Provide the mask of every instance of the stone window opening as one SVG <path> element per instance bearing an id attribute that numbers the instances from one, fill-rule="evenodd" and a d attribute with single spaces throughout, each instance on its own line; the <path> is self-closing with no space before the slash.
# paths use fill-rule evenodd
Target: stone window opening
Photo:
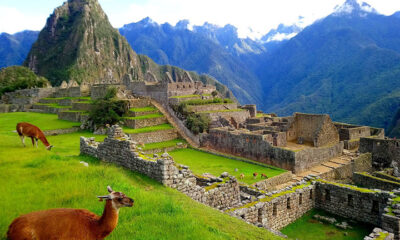
<path id="1" fill-rule="evenodd" d="M 397 143 L 396 141 L 396 147 L 399 147 L 400 146 L 398 141 Z"/>
<path id="2" fill-rule="evenodd" d="M 313 199 L 313 190 L 311 188 L 310 191 L 309 199 Z"/>
<path id="3" fill-rule="evenodd" d="M 374 214 L 379 213 L 379 205 L 378 201 L 374 200 L 373 199 L 371 213 L 376 213 Z"/>
<path id="4" fill-rule="evenodd" d="M 348 206 L 353 207 L 354 207 L 353 198 L 354 197 L 350 194 L 348 194 L 348 199 L 347 197 L 348 202 Z"/>
<path id="5" fill-rule="evenodd" d="M 325 201 L 328 201 L 328 203 L 331 199 L 330 194 L 330 190 L 326 189 L 325 189 Z"/>
<path id="6" fill-rule="evenodd" d="M 258 222 L 261 223 L 262 223 L 263 218 L 262 209 L 263 208 L 259 208 L 258 211 Z"/>
<path id="7" fill-rule="evenodd" d="M 277 203 L 273 203 L 273 216 L 277 216 Z"/>
<path id="8" fill-rule="evenodd" d="M 361 134 L 361 130 L 359 130 L 359 134 Z"/>
<path id="9" fill-rule="evenodd" d="M 290 200 L 290 198 L 291 197 L 287 198 L 287 209 L 291 209 Z"/>
<path id="10" fill-rule="evenodd" d="M 302 205 L 302 202 L 303 198 L 302 200 L 303 196 L 301 192 L 299 195 L 299 205 Z"/>

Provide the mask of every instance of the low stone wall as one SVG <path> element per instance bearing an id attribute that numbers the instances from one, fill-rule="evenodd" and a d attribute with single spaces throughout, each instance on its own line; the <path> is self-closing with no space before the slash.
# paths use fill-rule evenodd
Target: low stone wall
<path id="1" fill-rule="evenodd" d="M 127 115 L 130 117 L 135 117 L 142 116 L 150 114 L 158 113 L 158 110 L 153 110 L 153 111 L 137 112 L 129 111 Z"/>
<path id="2" fill-rule="evenodd" d="M 137 99 L 129 99 L 129 108 L 143 108 L 151 105 L 151 99 L 149 98 L 139 98 Z"/>
<path id="3" fill-rule="evenodd" d="M 167 123 L 167 119 L 163 116 L 163 117 L 150 118 L 140 119 L 132 119 L 126 118 L 125 117 L 124 122 L 127 127 L 134 128 L 134 129 L 141 128 L 158 125 L 162 124 Z"/>
<path id="4" fill-rule="evenodd" d="M 178 135 L 175 129 L 167 129 L 169 130 L 164 130 L 149 132 L 145 133 L 129 134 L 132 140 L 138 142 L 146 144 L 149 143 L 160 142 L 172 140 L 177 138 L 179 136 Z"/>
<path id="5" fill-rule="evenodd" d="M 339 142 L 339 143 L 332 146 L 315 148 L 307 148 L 303 150 L 296 152 L 295 153 L 295 163 L 294 172 L 300 172 L 308 170 L 310 168 L 330 159 L 334 158 L 341 155 L 343 151 L 344 146 L 344 142 Z"/>
<path id="6" fill-rule="evenodd" d="M 359 147 L 360 143 L 360 141 L 358 140 L 345 140 L 344 143 L 344 149 L 350 150 L 355 149 L 357 149 Z"/>
<path id="7" fill-rule="evenodd" d="M 168 154 L 164 154 L 159 158 L 148 158 L 138 152 L 136 142 L 132 141 L 128 136 L 124 134 L 119 126 L 115 125 L 109 129 L 108 136 L 102 143 L 95 142 L 93 138 L 87 138 L 81 137 L 80 142 L 80 150 L 81 154 L 85 154 L 96 157 L 102 160 L 120 165 L 132 170 L 146 175 L 165 185 L 178 190 L 195 200 L 219 209 L 223 209 L 235 206 L 240 202 L 239 187 L 236 178 L 223 173 L 217 182 L 205 187 L 199 186 L 195 177 L 189 169 L 185 166 L 176 164 Z"/>
<path id="8" fill-rule="evenodd" d="M 75 112 L 63 111 L 58 113 L 58 119 L 70 121 L 77 122 L 81 122 L 81 118 L 82 112 Z"/>
<path id="9" fill-rule="evenodd" d="M 350 179 L 353 177 L 353 173 L 356 172 L 368 172 L 372 171 L 372 157 L 370 153 L 360 154 L 359 156 L 354 158 L 350 163 L 336 168 L 331 170 L 331 171 L 318 175 L 322 178 L 328 180 L 337 180 Z"/>
<path id="10" fill-rule="evenodd" d="M 248 110 L 245 110 L 243 111 L 222 112 L 218 112 L 206 113 L 201 113 L 210 117 L 210 119 L 214 120 L 218 120 L 219 118 L 220 117 L 229 119 L 233 118 L 236 122 L 237 123 L 243 123 L 247 120 L 246 119 L 250 117 L 250 114 Z"/>
<path id="11" fill-rule="evenodd" d="M 358 221 L 372 224 L 376 226 L 381 226 L 381 215 L 385 212 L 383 211 L 390 196 L 389 192 L 379 191 L 375 191 L 344 185 L 329 183 L 318 181 L 316 188 L 316 207 L 337 215 Z"/>
<path id="12" fill-rule="evenodd" d="M 383 214 L 382 217 L 382 228 L 387 231 L 391 233 L 394 233 L 394 238 L 395 240 L 399 240 L 400 238 L 400 219 L 399 217 L 386 214 Z"/>
<path id="13" fill-rule="evenodd" d="M 60 112 L 69 110 L 71 109 L 67 107 L 63 108 L 59 108 L 53 107 L 46 105 L 42 105 L 36 104 L 32 106 L 34 107 L 32 108 L 37 109 L 42 110 L 42 111 L 47 113 L 58 114 Z"/>
<path id="14" fill-rule="evenodd" d="M 201 99 L 203 97 L 197 96 L 193 97 L 191 97 L 179 98 L 169 97 L 168 100 L 169 104 L 172 105 L 178 105 L 180 102 L 185 101 L 197 99 Z M 207 97 L 204 98 L 208 99 Z"/>
<path id="15" fill-rule="evenodd" d="M 78 102 L 73 102 L 72 104 L 72 108 L 73 110 L 82 111 L 90 111 L 92 106 L 90 103 Z"/>
<path id="16" fill-rule="evenodd" d="M 39 99 L 48 97 L 54 93 L 58 88 L 34 88 L 32 89 L 25 89 L 7 93 L 4 94 L 1 99 L 3 103 L 8 104 L 24 105 L 38 103 Z"/>
<path id="17" fill-rule="evenodd" d="M 29 111 L 31 109 L 32 105 L 28 104 L 27 105 L 9 104 L 0 104 L 0 113 L 16 112 L 20 112 Z"/>
<path id="18" fill-rule="evenodd" d="M 270 193 L 264 196 L 264 198 L 269 199 L 263 202 L 263 196 L 259 197 L 260 200 L 243 206 L 239 208 L 227 211 L 229 214 L 243 220 L 258 226 L 262 226 L 268 229 L 278 230 L 286 226 L 299 218 L 314 207 L 314 200 L 313 193 L 316 186 L 312 184 L 301 188 L 294 189 L 297 185 L 292 186 L 293 190 L 284 189 L 280 195 L 279 191 L 275 193 L 276 197 Z"/>
<path id="19" fill-rule="evenodd" d="M 372 157 L 373 165 L 378 168 L 386 168 L 392 166 L 394 167 L 396 176 L 400 176 L 400 140 L 396 139 L 388 139 L 366 138 L 360 138 L 360 145 L 359 152 L 372 152 Z"/>
<path id="20" fill-rule="evenodd" d="M 50 136 L 63 134 L 67 134 L 75 132 L 77 132 L 81 129 L 80 128 L 79 126 L 75 127 L 62 129 L 48 130 L 43 131 L 43 132 L 46 136 Z"/>
<path id="21" fill-rule="evenodd" d="M 395 182 L 400 183 L 400 178 L 390 175 L 389 174 L 384 172 L 385 171 L 380 171 L 382 172 L 374 172 L 373 175 L 374 176 L 384 179 Z"/>
<path id="22" fill-rule="evenodd" d="M 80 97 L 82 96 L 81 91 L 81 89 L 78 85 L 78 87 L 60 88 L 56 91 L 54 92 L 53 97 L 57 98 L 66 97 Z"/>
<path id="23" fill-rule="evenodd" d="M 286 183 L 292 180 L 293 176 L 293 174 L 289 171 L 279 175 L 260 181 L 253 184 L 253 186 L 261 190 L 265 191 L 269 191 L 276 190 L 275 187 L 282 184 Z"/>
<path id="24" fill-rule="evenodd" d="M 367 236 L 363 239 L 366 240 L 394 240 L 394 234 L 392 233 L 390 233 L 379 228 L 374 228 L 372 232 Z"/>
<path id="25" fill-rule="evenodd" d="M 188 109 L 195 112 L 214 111 L 226 110 L 233 109 L 237 109 L 237 103 L 228 103 L 224 104 L 215 104 L 197 105 L 192 105 L 188 106 Z"/>
<path id="26" fill-rule="evenodd" d="M 355 172 L 353 175 L 353 182 L 358 186 L 370 188 L 375 189 L 380 189 L 388 191 L 392 191 L 392 190 L 400 188 L 400 183 L 380 178 L 371 175 L 365 172 Z"/>

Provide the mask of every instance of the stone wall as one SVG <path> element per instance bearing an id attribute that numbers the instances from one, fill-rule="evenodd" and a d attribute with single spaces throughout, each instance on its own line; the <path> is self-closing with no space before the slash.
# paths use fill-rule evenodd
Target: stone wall
<path id="1" fill-rule="evenodd" d="M 339 180 L 350 179 L 353 177 L 353 173 L 356 172 L 368 172 L 372 171 L 372 157 L 370 153 L 366 153 L 360 155 L 355 158 L 348 164 L 332 169 L 332 170 L 327 172 L 320 175 L 319 176 L 324 179 L 327 180 Z"/>
<path id="2" fill-rule="evenodd" d="M 390 196 L 389 192 L 380 191 L 376 191 L 354 187 L 349 185 L 343 185 L 318 181 L 316 188 L 316 207 L 337 215 L 358 221 L 372 224 L 376 226 L 381 226 L 381 215 L 385 212 L 383 211 Z"/>
<path id="3" fill-rule="evenodd" d="M 34 88 L 32 89 L 28 89 L 18 90 L 13 92 L 5 93 L 4 94 L 1 99 L 4 104 L 25 105 L 30 105 L 38 102 L 40 98 L 45 98 L 50 96 L 59 88 Z"/>
<path id="4" fill-rule="evenodd" d="M 80 127 L 78 126 L 75 127 L 62 129 L 48 130 L 44 130 L 43 132 L 45 135 L 46 136 L 54 135 L 67 134 L 75 132 L 78 132 L 80 129 Z"/>
<path id="5" fill-rule="evenodd" d="M 81 93 L 81 89 L 78 85 L 77 87 L 62 88 L 58 88 L 58 90 L 54 92 L 53 97 L 57 98 L 66 97 L 80 97 L 84 95 L 82 94 Z"/>
<path id="6" fill-rule="evenodd" d="M 395 171 L 394 176 L 400 176 L 400 140 L 390 139 L 365 138 L 364 138 L 360 138 L 360 143 L 359 152 L 371 152 L 372 156 L 373 166 L 380 168 L 385 168 L 393 166 Z"/>
<path id="7" fill-rule="evenodd" d="M 376 189 L 380 189 L 390 191 L 400 188 L 400 183 L 377 177 L 372 175 L 365 172 L 355 172 L 353 175 L 353 182 L 358 186 Z"/>
<path id="8" fill-rule="evenodd" d="M 138 142 L 146 144 L 148 143 L 159 142 L 167 141 L 175 139 L 179 136 L 178 135 L 175 129 L 169 129 L 167 130 L 163 130 L 150 132 L 133 134 L 129 134 L 132 140 Z"/>
<path id="9" fill-rule="evenodd" d="M 371 131 L 369 127 L 365 126 L 361 126 L 359 127 L 343 128 L 339 129 L 340 140 L 348 140 L 357 139 L 361 137 L 367 137 L 371 136 Z"/>
<path id="10" fill-rule="evenodd" d="M 295 165 L 294 172 L 300 172 L 305 171 L 312 167 L 317 165 L 323 162 L 341 155 L 343 151 L 344 145 L 343 141 L 338 143 L 332 146 L 321 147 L 317 148 L 311 147 L 313 148 L 306 148 L 300 151 L 295 152 Z"/>
<path id="11" fill-rule="evenodd" d="M 61 111 L 63 112 L 58 112 L 58 119 L 70 121 L 77 122 L 82 122 L 81 117 L 81 115 L 85 112 L 69 111 Z"/>
<path id="12" fill-rule="evenodd" d="M 253 186 L 257 188 L 258 189 L 265 191 L 271 191 L 276 190 L 276 186 L 292 181 L 293 175 L 289 170 L 288 172 L 286 172 L 270 178 L 254 183 Z"/>
<path id="13" fill-rule="evenodd" d="M 237 109 L 237 103 L 227 103 L 223 104 L 214 104 L 196 105 L 190 105 L 189 104 L 188 109 L 195 112 L 214 111 L 225 110 L 233 109 Z"/>
<path id="14" fill-rule="evenodd" d="M 87 138 L 81 137 L 80 142 L 80 153 L 99 158 L 104 161 L 113 163 L 120 165 L 129 169 L 146 175 L 165 185 L 178 190 L 195 200 L 219 209 L 223 209 L 235 206 L 240 202 L 239 187 L 236 178 L 225 173 L 221 175 L 221 178 L 217 178 L 215 182 L 209 181 L 206 187 L 199 186 L 193 173 L 185 166 L 176 164 L 170 156 L 165 153 L 160 157 L 148 158 L 140 153 L 137 149 L 136 142 L 132 141 L 128 136 L 124 134 L 119 126 L 115 125 L 108 130 L 108 137 L 101 143 L 95 142 L 93 138 Z"/>
<path id="15" fill-rule="evenodd" d="M 134 129 L 152 126 L 163 124 L 168 122 L 164 116 L 160 116 L 162 117 L 148 118 L 140 119 L 136 119 L 124 118 L 124 122 L 127 127 L 134 128 Z"/>
<path id="16" fill-rule="evenodd" d="M 128 90 L 131 90 L 134 95 L 151 97 L 152 98 L 162 102 L 168 102 L 168 83 L 164 82 L 156 83 L 150 83 L 131 81 L 129 82 L 125 82 L 126 85 Z"/>
<path id="17" fill-rule="evenodd" d="M 218 120 L 220 117 L 228 119 L 228 120 L 233 119 L 234 119 L 237 124 L 243 123 L 247 120 L 246 119 L 250 117 L 250 114 L 248 110 L 244 110 L 242 111 L 221 112 L 203 113 L 201 113 L 206 115 L 212 120 Z"/>
<path id="18" fill-rule="evenodd" d="M 125 87 L 121 85 L 103 84 L 99 84 L 97 85 L 93 85 L 91 88 L 90 92 L 90 96 L 92 100 L 96 100 L 102 98 L 104 98 L 109 88 L 114 87 L 118 89 L 122 88 L 124 89 Z"/>
<path id="19" fill-rule="evenodd" d="M 87 111 L 87 112 L 91 110 L 92 105 L 90 103 L 84 102 L 73 102 L 72 104 L 72 108 L 73 110 L 82 111 Z"/>

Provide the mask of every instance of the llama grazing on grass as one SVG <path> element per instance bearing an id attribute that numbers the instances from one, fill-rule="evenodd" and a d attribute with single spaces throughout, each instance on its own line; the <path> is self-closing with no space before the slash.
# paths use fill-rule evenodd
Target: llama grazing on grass
<path id="1" fill-rule="evenodd" d="M 261 178 L 269 179 L 268 178 L 268 176 L 266 174 L 262 173 L 261 174 Z"/>
<path id="2" fill-rule="evenodd" d="M 256 172 L 253 173 L 253 177 L 255 180 L 258 175 L 258 173 Z"/>
<path id="3" fill-rule="evenodd" d="M 243 180 L 245 176 L 243 173 L 241 174 L 240 175 L 240 179 Z"/>
<path id="4" fill-rule="evenodd" d="M 43 132 L 36 126 L 26 122 L 22 122 L 17 124 L 16 128 L 17 132 L 21 139 L 23 145 L 26 147 L 25 142 L 25 136 L 31 138 L 34 147 L 36 142 L 36 147 L 38 147 L 38 140 L 40 139 L 44 145 L 45 145 L 47 150 L 51 150 L 53 146 L 49 144 Z"/>
<path id="5" fill-rule="evenodd" d="M 8 240 L 21 240 L 19 239 L 30 240 L 54 239 L 63 240 L 69 239 L 96 240 L 103 239 L 113 231 L 118 222 L 118 218 L 119 208 L 124 207 L 133 207 L 134 200 L 128 197 L 121 192 L 114 192 L 110 187 L 106 187 L 111 194 L 103 196 L 98 196 L 102 202 L 105 198 L 106 202 L 102 216 L 98 216 L 88 210 L 82 209 L 53 209 L 34 212 L 23 215 L 14 220 L 9 227 L 7 234 Z"/>

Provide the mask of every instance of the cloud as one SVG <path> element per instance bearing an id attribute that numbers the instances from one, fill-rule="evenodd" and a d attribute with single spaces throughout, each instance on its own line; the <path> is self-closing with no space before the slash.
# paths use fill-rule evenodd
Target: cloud
<path id="1" fill-rule="evenodd" d="M 0 32 L 6 32 L 11 34 L 17 32 L 28 29 L 31 30 L 39 30 L 44 27 L 46 17 L 31 15 L 27 15 L 22 13 L 22 12 L 15 8 L 3 6 L 0 6 Z"/>

